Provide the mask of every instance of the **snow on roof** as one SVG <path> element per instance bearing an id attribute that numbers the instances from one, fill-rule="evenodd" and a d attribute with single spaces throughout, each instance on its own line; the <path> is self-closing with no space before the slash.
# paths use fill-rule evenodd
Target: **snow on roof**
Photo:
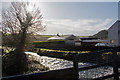
<path id="1" fill-rule="evenodd" d="M 48 38 L 48 40 L 64 40 L 66 38 L 58 36 L 53 36 L 55 37 Z"/>

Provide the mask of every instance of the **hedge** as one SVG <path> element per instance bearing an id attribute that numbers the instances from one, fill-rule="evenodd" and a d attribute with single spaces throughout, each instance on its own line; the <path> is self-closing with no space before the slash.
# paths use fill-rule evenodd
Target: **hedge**
<path id="1" fill-rule="evenodd" d="M 35 41 L 34 40 L 33 45 L 38 46 L 43 46 L 53 44 L 63 44 L 64 46 L 64 40 L 51 40 L 47 41 Z"/>

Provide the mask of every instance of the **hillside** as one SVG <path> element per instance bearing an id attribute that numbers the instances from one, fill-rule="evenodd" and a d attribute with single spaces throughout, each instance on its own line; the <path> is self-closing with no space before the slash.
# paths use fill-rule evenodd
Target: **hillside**
<path id="1" fill-rule="evenodd" d="M 96 38 L 107 39 L 108 37 L 108 31 L 106 30 L 102 30 L 97 33 L 91 36 L 88 37 L 92 38 Z"/>

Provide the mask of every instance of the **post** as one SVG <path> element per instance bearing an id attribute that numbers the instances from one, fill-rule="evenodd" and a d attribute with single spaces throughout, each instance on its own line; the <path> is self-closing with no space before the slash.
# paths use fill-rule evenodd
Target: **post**
<path id="1" fill-rule="evenodd" d="M 118 72 L 119 74 L 118 67 L 118 56 L 116 51 L 115 51 L 111 54 L 113 54 L 113 73 L 115 74 L 114 79 L 115 80 L 119 80 L 119 77 Z"/>
<path id="2" fill-rule="evenodd" d="M 75 70 L 75 76 L 76 76 L 75 80 L 79 80 L 79 71 L 78 66 L 78 62 L 76 58 L 76 54 L 74 54 L 73 57 L 73 66 Z"/>

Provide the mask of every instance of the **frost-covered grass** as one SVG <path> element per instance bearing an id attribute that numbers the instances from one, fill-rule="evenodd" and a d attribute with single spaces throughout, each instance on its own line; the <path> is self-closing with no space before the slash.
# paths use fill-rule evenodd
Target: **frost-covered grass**
<path id="1" fill-rule="evenodd" d="M 27 63 L 28 61 L 28 72 L 25 73 L 33 73 L 43 71 L 50 70 L 49 67 L 45 66 L 42 64 L 41 63 L 41 59 L 39 55 L 36 54 L 38 53 L 29 52 L 25 52 L 27 56 L 28 60 Z"/>

